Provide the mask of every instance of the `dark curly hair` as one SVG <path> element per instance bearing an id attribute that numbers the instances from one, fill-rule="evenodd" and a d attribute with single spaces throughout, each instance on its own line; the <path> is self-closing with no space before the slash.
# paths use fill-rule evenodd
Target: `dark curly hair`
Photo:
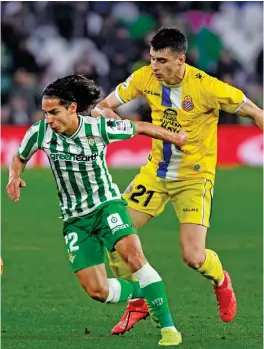
<path id="1" fill-rule="evenodd" d="M 175 28 L 161 28 L 154 36 L 151 41 L 150 45 L 154 51 L 161 51 L 169 48 L 171 51 L 176 52 L 181 54 L 185 54 L 187 51 L 187 47 L 188 45 L 186 36 L 179 30 Z"/>
<path id="2" fill-rule="evenodd" d="M 100 90 L 94 81 L 87 78 L 83 75 L 73 75 L 75 74 L 58 79 L 50 84 L 45 88 L 43 92 L 42 97 L 46 97 L 59 99 L 61 104 L 67 107 L 73 102 L 77 104 L 77 112 L 82 112 L 87 111 L 90 107 L 94 106 L 100 97 Z"/>

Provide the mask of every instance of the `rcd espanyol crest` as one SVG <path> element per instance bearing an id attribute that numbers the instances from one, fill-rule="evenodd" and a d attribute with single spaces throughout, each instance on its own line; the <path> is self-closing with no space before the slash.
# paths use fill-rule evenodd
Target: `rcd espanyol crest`
<path id="1" fill-rule="evenodd" d="M 185 111 L 191 111 L 194 107 L 194 106 L 191 96 L 185 96 L 183 101 L 182 104 L 182 109 Z"/>

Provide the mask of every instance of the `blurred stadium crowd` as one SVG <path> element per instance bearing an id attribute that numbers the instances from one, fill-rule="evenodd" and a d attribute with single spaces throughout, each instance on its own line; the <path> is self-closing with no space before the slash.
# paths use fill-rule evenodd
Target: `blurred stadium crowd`
<path id="1" fill-rule="evenodd" d="M 2 87 L 1 92 L 1 116 L 2 124 L 26 125 L 43 117 L 40 102 L 41 93 L 46 84 L 57 78 L 74 72 L 84 74 L 97 81 L 101 87 L 103 96 L 111 92 L 118 83 L 123 81 L 135 70 L 149 63 L 148 42 L 155 31 L 162 26 L 176 26 L 187 35 L 189 43 L 187 62 L 221 79 L 242 89 L 254 102 L 263 107 L 263 2 L 195 2 L 191 1 L 155 2 L 145 2 L 73 1 L 69 2 L 63 1 L 1 2 L 1 19 L 2 23 L 1 52 Z M 122 115 L 129 113 L 135 118 L 149 119 L 149 109 L 143 101 L 137 100 L 120 109 Z M 219 122 L 226 123 L 250 123 L 249 119 L 223 114 Z"/>

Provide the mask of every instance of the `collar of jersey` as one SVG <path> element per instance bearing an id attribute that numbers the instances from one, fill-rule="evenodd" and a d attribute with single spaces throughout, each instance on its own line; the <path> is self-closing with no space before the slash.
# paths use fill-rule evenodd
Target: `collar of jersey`
<path id="1" fill-rule="evenodd" d="M 75 133 L 70 136 L 66 136 L 61 134 L 59 134 L 59 138 L 60 137 L 63 139 L 72 139 L 76 137 L 80 130 L 82 126 L 83 122 L 83 118 L 79 115 L 77 116 L 80 118 L 80 122 L 78 128 L 75 132 Z"/>
<path id="2" fill-rule="evenodd" d="M 188 64 L 185 64 L 185 71 L 184 76 L 181 82 L 177 84 L 173 85 L 171 85 L 163 81 L 162 84 L 163 85 L 164 85 L 171 88 L 177 88 L 181 86 L 186 79 L 188 71 Z"/>

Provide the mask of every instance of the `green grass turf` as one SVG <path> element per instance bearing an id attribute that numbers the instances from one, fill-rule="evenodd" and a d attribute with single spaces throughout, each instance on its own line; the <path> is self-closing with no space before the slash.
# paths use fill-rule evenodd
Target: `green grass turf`
<path id="1" fill-rule="evenodd" d="M 24 178 L 27 182 L 27 188 L 22 191 L 21 201 L 17 204 L 9 201 L 4 189 L 7 179 L 7 170 L 2 170 L 2 254 L 4 261 L 4 272 L 2 276 L 2 349 L 126 349 L 139 348 L 150 349 L 158 347 L 159 331 L 152 326 L 149 320 L 137 324 L 132 331 L 121 337 L 113 337 L 110 333 L 112 327 L 119 319 L 126 305 L 105 305 L 91 300 L 81 288 L 71 270 L 64 247 L 64 240 L 61 233 L 61 222 L 58 218 L 60 214 L 53 178 L 49 170 L 29 170 L 25 172 Z M 262 216 L 263 212 L 262 199 L 262 169 L 243 168 L 221 169 L 217 174 L 211 228 L 208 233 L 208 246 L 218 252 L 225 266 L 231 273 L 238 300 L 238 312 L 234 321 L 228 324 L 222 323 L 218 317 L 214 296 L 210 283 L 193 270 L 187 268 L 181 261 L 179 247 L 179 227 L 171 205 L 167 205 L 165 212 L 140 230 L 140 234 L 146 255 L 162 276 L 165 282 L 171 309 L 177 325 L 184 337 L 183 349 L 249 349 L 262 348 Z M 113 177 L 123 191 L 137 171 L 133 170 L 111 170 Z M 90 333 L 85 335 L 85 327 Z"/>

